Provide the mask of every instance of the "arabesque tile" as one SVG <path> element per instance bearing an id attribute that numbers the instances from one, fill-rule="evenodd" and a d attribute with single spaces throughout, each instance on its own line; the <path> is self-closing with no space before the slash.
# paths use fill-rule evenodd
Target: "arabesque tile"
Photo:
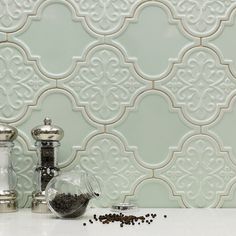
<path id="1" fill-rule="evenodd" d="M 25 48 L 28 52 L 30 56 L 30 60 L 34 60 L 44 75 L 55 78 L 62 78 L 72 73 L 78 61 L 84 60 L 85 54 L 88 48 L 97 43 L 99 40 L 96 35 L 89 32 L 84 28 L 81 18 L 77 17 L 73 6 L 66 1 L 51 0 L 49 1 L 44 1 L 39 8 L 36 15 L 29 16 L 27 23 L 20 30 L 9 35 L 9 40 L 18 44 Z"/>
<path id="2" fill-rule="evenodd" d="M 90 139 L 87 144 L 85 150 L 78 151 L 77 159 L 72 165 L 77 165 L 78 171 L 83 170 L 87 171 L 95 175 L 98 179 L 101 184 L 103 195 L 99 198 L 94 200 L 94 205 L 102 207 L 111 207 L 112 204 L 117 203 L 123 202 L 125 195 L 129 194 L 133 190 L 137 183 L 148 177 L 152 176 L 152 170 L 143 167 L 138 164 L 135 159 L 134 153 L 130 149 L 126 148 L 120 139 L 112 134 L 105 133 L 103 134 L 99 134 Z"/>
<path id="3" fill-rule="evenodd" d="M 152 80 L 156 80 L 164 77 L 169 73 L 174 63 L 178 61 L 186 50 L 198 43 L 199 43 L 199 39 L 193 37 L 185 33 L 181 25 L 179 20 L 174 19 L 170 10 L 166 5 L 158 1 L 146 1 L 138 6 L 133 17 L 126 20 L 122 29 L 116 34 L 106 38 L 123 50 L 128 60 L 133 62 L 138 73 L 145 78 Z M 153 25 L 153 27 L 149 26 Z"/>
<path id="4" fill-rule="evenodd" d="M 134 72 L 133 65 L 125 61 L 124 55 L 116 48 L 110 45 L 100 45 L 95 47 L 88 53 L 86 62 L 81 64 L 73 75 L 67 79 L 58 82 L 58 87 L 65 88 L 71 92 L 75 97 L 78 104 L 84 107 L 91 118 L 95 121 L 101 124 L 108 124 L 116 121 L 123 115 L 125 108 L 132 105 L 136 96 L 151 87 L 150 81 L 146 81 L 141 78 Z"/>
<path id="5" fill-rule="evenodd" d="M 168 182 L 172 186 L 174 193 L 180 195 L 187 207 L 214 207 L 218 206 L 221 196 L 227 194 L 232 185 L 235 183 L 236 177 L 236 165 L 233 164 L 229 156 L 227 151 L 222 151 L 215 139 L 207 135 L 200 134 L 191 137 L 184 142 L 181 151 L 174 152 L 172 160 L 164 167 L 156 170 L 156 176 Z"/>

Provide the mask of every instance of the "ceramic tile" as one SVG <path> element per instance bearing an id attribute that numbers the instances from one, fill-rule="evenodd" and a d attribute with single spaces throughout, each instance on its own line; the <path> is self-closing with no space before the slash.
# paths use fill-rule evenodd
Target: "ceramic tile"
<path id="1" fill-rule="evenodd" d="M 0 118 L 2 122 L 12 122 L 21 118 L 22 118 L 28 107 L 30 105 L 34 104 L 37 99 L 38 95 L 44 90 L 56 85 L 54 81 L 47 80 L 40 75 L 35 67 L 34 63 L 27 61 L 27 56 L 23 49 L 18 46 L 14 44 L 10 43 L 1 43 L 0 46 L 0 98 Z"/>
<path id="2" fill-rule="evenodd" d="M 37 7 L 42 0 L 31 0 L 13 1 L 9 1 L 1 0 L 0 3 L 0 31 L 9 32 L 15 31 L 19 29 L 26 21 L 28 16 L 31 14 L 35 13 Z"/>
<path id="3" fill-rule="evenodd" d="M 63 167 L 71 163 L 75 157 L 76 150 L 84 146 L 87 139 L 92 136 L 97 132 L 101 132 L 99 126 L 95 126 L 93 123 L 88 121 L 83 113 L 79 107 L 78 109 L 73 101 L 73 97 L 69 93 L 59 89 L 53 89 L 49 90 L 40 96 L 37 104 L 29 109 L 25 119 L 14 124 L 20 130 L 21 134 L 27 142 L 31 149 L 35 149 L 34 146 L 35 141 L 31 135 L 31 130 L 35 127 L 39 125 L 43 125 L 43 121 L 45 117 L 51 117 L 53 124 L 57 125 L 64 130 L 64 137 L 61 141 L 61 145 L 59 149 L 58 158 L 59 166 Z"/>
<path id="4" fill-rule="evenodd" d="M 103 184 L 103 197 L 93 202 L 93 206 L 109 206 L 113 203 L 132 201 L 143 207 L 235 207 L 236 155 L 234 131 L 236 88 L 235 48 L 236 0 L 207 0 L 203 1 L 191 0 L 67 0 L 32 0 L 12 1 L 0 0 L 0 122 L 14 125 L 20 131 L 13 152 L 13 162 L 18 178 L 17 190 L 20 208 L 30 206 L 33 187 L 33 175 L 36 162 L 36 151 L 30 129 L 42 123 L 46 116 L 51 117 L 54 124 L 61 126 L 65 132 L 58 154 L 59 163 L 62 171 L 74 169 L 94 173 Z"/>
<path id="5" fill-rule="evenodd" d="M 117 31 L 122 27 L 124 22 L 126 18 L 131 16 L 135 8 L 142 0 L 125 0 L 127 1 L 119 0 L 115 1 L 91 0 L 71 0 L 75 5 L 80 15 L 85 17 L 87 23 L 91 29 L 99 34 L 107 35 Z"/>
<path id="6" fill-rule="evenodd" d="M 172 187 L 175 193 L 182 196 L 182 198 L 186 206 L 191 207 L 216 207 L 219 201 L 221 196 L 227 193 L 236 179 L 236 167 L 231 161 L 227 152 L 221 150 L 215 139 L 207 135 L 195 135 L 185 141 L 181 151 L 174 152 L 172 160 L 164 167 L 156 171 L 156 176 L 167 181 Z"/>
<path id="7" fill-rule="evenodd" d="M 208 132 L 219 140 L 220 144 L 226 149 L 227 149 L 231 157 L 232 161 L 236 164 L 236 157 L 235 136 L 235 132 L 236 132 L 234 124 L 235 124 L 236 112 L 235 95 L 234 97 L 230 103 L 230 104 L 229 108 L 224 111 L 224 114 L 223 111 L 217 120 L 206 127 L 206 132 Z"/>
<path id="8" fill-rule="evenodd" d="M 111 207 L 111 205 L 115 203 L 119 203 L 123 201 L 125 195 L 130 193 L 134 189 L 135 185 L 143 179 L 152 176 L 152 171 L 145 168 L 139 165 L 135 160 L 134 155 L 132 151 L 127 149 L 119 138 L 113 135 L 104 133 L 95 136 L 88 142 L 84 151 L 78 151 L 77 160 L 73 165 L 77 164 L 78 172 L 81 169 L 93 174 L 97 177 L 101 184 L 102 193 L 103 193 L 99 199 L 94 201 L 94 205 L 102 207 Z"/>
<path id="9" fill-rule="evenodd" d="M 183 113 L 190 122 L 201 125 L 212 122 L 219 114 L 221 107 L 227 107 L 232 96 L 234 95 L 236 87 L 236 81 L 229 71 L 227 65 L 222 65 L 217 54 L 208 48 L 204 47 L 197 47 L 190 50 L 184 55 L 182 63 L 175 65 L 172 71 L 172 73 L 159 83 L 156 83 L 156 87 L 159 88 L 169 94 L 177 107 L 181 107 Z"/>
<path id="10" fill-rule="evenodd" d="M 176 111 L 172 109 L 166 96 L 161 93 L 161 92 L 153 90 L 142 94 L 137 99 L 134 108 L 127 109 L 127 113 L 119 123 L 112 125 L 109 129 L 123 137 L 126 141 L 128 146 L 130 146 L 136 151 L 141 163 L 145 166 L 152 168 L 165 165 L 165 163 L 169 161 L 170 156 L 169 155 L 172 148 L 178 145 L 179 141 L 183 138 L 193 133 L 192 129 L 194 129 L 183 122 Z"/>
<path id="11" fill-rule="evenodd" d="M 217 0 L 216 1 L 208 0 L 203 1 L 195 0 L 191 1 L 187 0 L 179 0 L 181 1 L 173 0 L 161 0 L 165 3 L 173 7 L 173 10 L 178 18 L 181 18 L 182 23 L 187 31 L 192 34 L 199 37 L 205 37 L 217 31 L 219 26 L 222 21 L 229 16 L 231 9 L 235 8 L 236 4 L 235 0 L 227 0 L 223 1 Z"/>
<path id="12" fill-rule="evenodd" d="M 207 38 L 203 41 L 207 44 L 206 45 L 211 47 L 218 52 L 218 54 L 222 56 L 222 61 L 226 64 L 228 64 L 232 73 L 236 76 L 236 57 L 234 53 L 233 53 L 235 46 L 235 44 L 233 40 L 231 40 L 235 37 L 236 23 L 236 12 L 235 8 L 232 12 L 228 21 L 223 21 L 219 30 L 215 34 L 210 37 Z"/>
<path id="13" fill-rule="evenodd" d="M 0 32 L 0 42 L 3 42 L 7 40 L 7 34 L 2 32 Z"/>
<path id="14" fill-rule="evenodd" d="M 151 179 L 146 179 L 137 185 L 133 194 L 131 195 L 127 195 L 125 199 L 126 202 L 132 203 L 138 207 L 144 207 L 148 208 L 153 207 L 169 207 L 174 208 L 183 207 L 184 205 L 182 201 L 180 196 L 176 196 L 174 197 L 171 189 L 166 182 L 160 179 L 156 178 L 149 178 Z"/>
<path id="15" fill-rule="evenodd" d="M 52 77 L 59 78 L 63 77 L 71 73 L 79 60 L 83 60 L 84 54 L 87 48 L 97 41 L 95 37 L 85 31 L 80 19 L 75 16 L 74 8 L 66 1 L 44 1 L 44 3 L 40 5 L 36 16 L 30 16 L 25 26 L 21 30 L 14 33 L 9 36 L 9 39 L 19 44 L 27 50 L 31 54 L 31 59 L 36 61 L 41 71 L 45 74 Z"/>
<path id="16" fill-rule="evenodd" d="M 232 187 L 228 192 L 229 193 L 227 193 L 221 197 L 221 199 L 220 204 L 219 202 L 220 207 L 225 208 L 235 208 L 236 206 L 236 193 L 235 189 L 236 185 L 235 182 Z"/>
<path id="17" fill-rule="evenodd" d="M 134 17 L 125 22 L 126 24 L 120 32 L 114 37 L 113 42 L 115 43 L 125 51 L 128 59 L 133 61 L 138 72 L 146 78 L 153 79 L 161 78 L 169 72 L 173 64 L 187 48 L 191 47 L 195 43 L 195 39 L 191 38 L 187 35 L 184 32 L 180 27 L 179 21 L 173 20 L 169 9 L 163 4 L 159 2 L 148 1 L 142 4 L 136 9 Z M 146 27 L 151 25 L 155 25 L 155 27 Z"/>
<path id="18" fill-rule="evenodd" d="M 118 49 L 109 45 L 105 45 L 101 46 L 98 46 L 92 49 L 88 54 L 86 63 L 80 64 L 78 71 L 70 78 L 65 81 L 59 81 L 58 85 L 71 91 L 74 95 L 76 97 L 77 103 L 84 107 L 91 118 L 97 122 L 103 124 L 112 123 L 121 117 L 126 107 L 131 105 L 137 95 L 146 89 L 151 87 L 151 83 L 144 80 L 136 75 L 131 64 L 124 61 L 124 57 Z"/>

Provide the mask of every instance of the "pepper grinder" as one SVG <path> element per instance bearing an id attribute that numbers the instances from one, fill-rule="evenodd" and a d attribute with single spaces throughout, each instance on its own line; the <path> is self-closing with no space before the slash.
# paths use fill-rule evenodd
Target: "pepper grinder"
<path id="1" fill-rule="evenodd" d="M 59 171 L 57 158 L 57 154 L 60 143 L 59 141 L 63 138 L 64 134 L 63 130 L 60 127 L 52 125 L 52 122 L 50 118 L 44 118 L 44 125 L 38 126 L 32 129 L 31 133 L 33 138 L 36 140 L 35 145 L 37 150 L 38 162 L 35 171 L 35 190 L 32 195 L 32 212 L 37 213 L 49 213 L 50 211 L 47 205 L 45 193 L 45 190 L 48 183 L 52 178 L 58 175 Z"/>
<path id="2" fill-rule="evenodd" d="M 17 211 L 17 199 L 16 201 L 17 194 L 15 190 L 16 184 L 16 175 L 13 169 L 12 164 L 10 157 L 12 149 L 14 145 L 13 141 L 15 140 L 18 134 L 17 129 L 9 125 L 5 124 L 0 124 L 0 212 L 12 212 Z"/>

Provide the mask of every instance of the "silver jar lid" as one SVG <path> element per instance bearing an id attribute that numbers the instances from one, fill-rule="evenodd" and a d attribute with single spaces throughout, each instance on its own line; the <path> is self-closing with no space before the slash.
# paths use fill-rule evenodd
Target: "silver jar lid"
<path id="1" fill-rule="evenodd" d="M 44 120 L 44 125 L 38 126 L 32 129 L 31 133 L 34 139 L 38 141 L 48 141 L 46 140 L 53 141 L 59 141 L 63 138 L 64 134 L 64 130 L 59 127 L 54 125 L 52 125 L 52 121 L 50 118 L 46 117 Z"/>
<path id="2" fill-rule="evenodd" d="M 15 140 L 18 134 L 18 133 L 17 129 L 7 124 L 0 124 L 0 141 L 11 141 Z"/>

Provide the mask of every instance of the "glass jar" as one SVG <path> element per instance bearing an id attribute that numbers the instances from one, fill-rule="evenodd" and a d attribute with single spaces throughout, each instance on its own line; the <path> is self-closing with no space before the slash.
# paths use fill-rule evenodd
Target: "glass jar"
<path id="1" fill-rule="evenodd" d="M 38 159 L 37 164 L 34 175 L 34 181 L 35 189 L 32 195 L 32 212 L 37 213 L 48 213 L 50 212 L 47 206 L 45 194 L 45 190 L 47 185 L 52 178 L 58 175 L 59 171 L 57 154 L 60 143 L 59 141 L 63 138 L 64 134 L 63 130 L 59 127 L 52 124 L 51 118 L 44 118 L 44 125 L 38 126 L 33 129 L 31 133 L 34 139 L 36 140 L 35 145 L 37 149 L 37 155 Z"/>
<path id="2" fill-rule="evenodd" d="M 16 187 L 17 182 L 17 178 L 15 172 L 13 168 L 11 157 L 11 152 L 14 145 L 13 141 L 14 141 L 18 134 L 17 130 L 13 127 L 6 124 L 0 124 L 0 212 L 13 212 L 17 210 L 17 199 L 16 201 L 17 194 L 15 189 Z"/>
<path id="3" fill-rule="evenodd" d="M 52 213 L 56 216 L 60 218 L 73 218 L 81 216 L 86 212 L 87 206 L 89 202 L 92 198 L 98 198 L 101 194 L 101 190 L 100 185 L 96 177 L 92 175 L 85 172 L 81 172 L 79 173 L 75 171 L 69 171 L 71 172 L 66 172 L 52 179 L 47 186 L 46 191 L 46 198 L 48 206 Z"/>

